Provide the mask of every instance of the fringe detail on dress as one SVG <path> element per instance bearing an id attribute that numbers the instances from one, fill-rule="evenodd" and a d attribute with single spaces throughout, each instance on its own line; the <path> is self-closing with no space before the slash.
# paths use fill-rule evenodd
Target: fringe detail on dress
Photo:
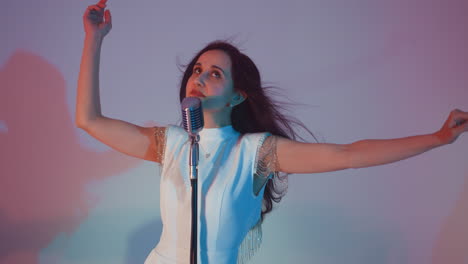
<path id="1" fill-rule="evenodd" d="M 156 161 L 162 165 L 163 165 L 164 161 L 165 148 L 166 144 L 167 136 L 167 127 L 161 127 L 155 126 L 153 129 L 154 141 L 155 139 L 156 154 L 155 152 Z"/>
<path id="2" fill-rule="evenodd" d="M 257 151 L 255 166 L 255 173 L 259 176 L 266 179 L 266 178 L 270 177 L 272 173 L 276 172 L 277 166 L 277 155 L 276 150 L 277 138 L 274 136 L 269 135 L 271 134 L 266 134 L 266 136 L 261 140 L 259 145 Z"/>
<path id="3" fill-rule="evenodd" d="M 249 230 L 240 246 L 239 247 L 237 260 L 237 264 L 244 264 L 248 262 L 254 255 L 257 252 L 261 245 L 262 241 L 262 233 L 261 220 L 260 218 L 256 225 Z"/>

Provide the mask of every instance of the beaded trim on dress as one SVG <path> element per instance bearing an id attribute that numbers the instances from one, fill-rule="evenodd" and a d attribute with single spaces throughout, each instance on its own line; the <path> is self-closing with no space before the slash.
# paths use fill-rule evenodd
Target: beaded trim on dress
<path id="1" fill-rule="evenodd" d="M 156 126 L 154 127 L 153 128 L 153 132 L 155 143 L 156 153 L 153 154 L 155 154 L 156 162 L 160 163 L 162 166 L 163 162 L 166 142 L 166 133 L 167 127 L 162 127 Z"/>
<path id="2" fill-rule="evenodd" d="M 256 172 L 257 175 L 266 178 L 271 176 L 271 173 L 275 173 L 278 167 L 277 160 L 277 154 L 276 150 L 277 140 L 276 136 L 272 136 L 268 134 L 267 135 L 262 142 L 260 142 L 258 151 L 257 155 Z"/>
<path id="3" fill-rule="evenodd" d="M 249 230 L 239 248 L 237 260 L 237 264 L 244 264 L 246 263 L 253 257 L 260 247 L 262 243 L 262 236 L 263 236 L 262 232 L 261 219 L 259 219 L 259 220 L 255 226 Z"/>

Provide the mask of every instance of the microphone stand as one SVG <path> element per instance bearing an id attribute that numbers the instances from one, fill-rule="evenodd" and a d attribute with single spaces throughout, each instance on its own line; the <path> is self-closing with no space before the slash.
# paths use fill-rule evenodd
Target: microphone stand
<path id="1" fill-rule="evenodd" d="M 198 167 L 197 169 L 199 158 L 199 147 L 198 143 L 200 139 L 198 132 L 203 129 L 204 124 L 201 99 L 195 97 L 186 97 L 181 101 L 183 124 L 185 130 L 188 134 L 191 142 L 190 149 L 189 165 L 190 169 L 191 193 L 191 231 L 190 254 L 190 264 L 197 264 L 197 248 L 198 234 L 197 230 L 198 216 L 198 205 L 197 201 L 198 195 Z"/>
<path id="2" fill-rule="evenodd" d="M 191 233 L 190 256 L 190 264 L 197 264 L 197 223 L 198 221 L 197 216 L 198 216 L 197 212 L 198 202 L 197 204 L 198 182 L 198 167 L 197 169 L 199 158 L 199 147 L 198 143 L 200 138 L 198 134 L 190 135 L 191 144 L 190 147 L 190 158 L 189 162 L 190 170 L 191 192 L 192 193 L 191 198 L 192 198 L 191 207 Z"/>

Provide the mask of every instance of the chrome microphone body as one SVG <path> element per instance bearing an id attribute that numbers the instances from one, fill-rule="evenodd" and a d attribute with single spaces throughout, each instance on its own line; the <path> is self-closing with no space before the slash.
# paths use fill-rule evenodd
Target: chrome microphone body
<path id="1" fill-rule="evenodd" d="M 202 107 L 201 100 L 196 97 L 187 97 L 183 99 L 181 106 L 182 110 L 182 117 L 184 129 L 188 133 L 191 140 L 191 144 L 189 160 L 190 172 L 190 179 L 197 179 L 197 168 L 199 157 L 199 148 L 198 144 L 199 140 L 199 136 L 198 133 L 203 129 L 204 123 Z"/>
<path id="2" fill-rule="evenodd" d="M 181 106 L 182 108 L 182 116 L 184 129 L 188 134 L 191 140 L 189 162 L 190 171 L 191 193 L 191 234 L 190 257 L 190 264 L 197 264 L 198 259 L 197 252 L 198 245 L 197 242 L 198 218 L 198 173 L 199 147 L 198 142 L 200 138 L 198 134 L 203 128 L 204 124 L 203 114 L 201 100 L 195 97 L 187 97 L 183 99 Z"/>

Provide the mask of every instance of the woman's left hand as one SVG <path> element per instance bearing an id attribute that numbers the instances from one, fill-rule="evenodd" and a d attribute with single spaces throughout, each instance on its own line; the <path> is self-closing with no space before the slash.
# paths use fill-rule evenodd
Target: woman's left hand
<path id="1" fill-rule="evenodd" d="M 441 129 L 435 133 L 439 138 L 443 144 L 450 144 L 454 142 L 458 137 L 461 133 L 468 131 L 468 112 L 464 112 L 458 109 L 454 109 L 450 114 L 448 118 Z"/>

